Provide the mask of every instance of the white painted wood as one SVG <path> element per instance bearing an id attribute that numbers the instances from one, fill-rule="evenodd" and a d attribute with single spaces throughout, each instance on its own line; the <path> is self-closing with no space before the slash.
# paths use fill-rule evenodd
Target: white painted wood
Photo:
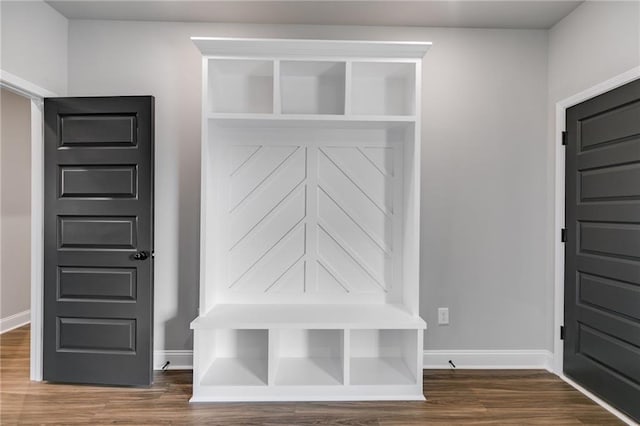
<path id="1" fill-rule="evenodd" d="M 335 282 L 335 278 L 327 280 L 323 279 L 324 275 L 321 275 L 324 271 L 320 265 L 319 250 L 313 249 L 318 247 L 319 230 L 318 223 L 319 209 L 318 205 L 320 192 L 318 186 L 318 163 L 319 149 L 315 146 L 311 146 L 307 148 L 307 156 L 306 163 L 308 167 L 306 177 L 306 222 L 308 227 L 306 230 L 306 246 L 304 262 L 304 271 L 305 275 L 304 292 L 310 294 L 328 292 L 342 292 L 346 290 L 341 283 Z"/>
<path id="2" fill-rule="evenodd" d="M 338 42 L 288 40 L 193 39 L 203 53 L 203 92 L 200 314 L 190 325 L 194 332 L 194 384 L 192 401 L 319 400 L 401 399 L 422 401 L 421 357 L 424 322 L 418 315 L 419 213 L 419 90 L 420 59 L 429 45 L 424 43 Z"/>
<path id="3" fill-rule="evenodd" d="M 161 370 L 167 362 L 169 363 L 166 367 L 167 370 L 189 370 L 194 368 L 193 361 L 193 350 L 155 350 L 153 357 L 153 366 L 154 370 Z"/>
<path id="4" fill-rule="evenodd" d="M 345 63 L 345 80 L 344 107 L 345 115 L 352 115 L 352 90 L 353 92 L 352 86 L 353 84 L 352 77 L 353 61 L 347 60 Z"/>
<path id="5" fill-rule="evenodd" d="M 372 400 L 389 401 L 425 401 L 421 385 L 378 385 L 374 386 L 368 385 L 353 386 L 335 385 L 310 386 L 306 385 L 288 385 L 286 386 L 198 386 L 193 388 L 193 395 L 189 402 L 271 402 L 318 401 L 368 401 Z"/>
<path id="6" fill-rule="evenodd" d="M 353 61 L 351 76 L 351 110 L 352 114 L 375 115 L 413 115 L 415 111 L 415 84 L 415 63 L 354 62 Z"/>
<path id="7" fill-rule="evenodd" d="M 411 384 L 415 383 L 415 379 L 403 359 L 398 357 L 374 357 L 368 358 L 363 357 L 359 358 L 352 358 L 351 363 L 351 372 L 350 383 L 353 385 L 394 385 Z"/>
<path id="8" fill-rule="evenodd" d="M 208 90 L 209 108 L 210 112 L 234 113 L 273 113 L 273 98 L 274 85 L 273 81 L 274 73 L 274 65 L 272 61 L 262 60 L 217 60 L 211 59 L 208 65 Z"/>
<path id="9" fill-rule="evenodd" d="M 44 287 L 44 133 L 43 103 L 41 99 L 31 99 L 31 106 L 31 235 L 31 292 L 30 363 L 30 379 L 36 381 L 42 381 L 43 373 L 43 309 Z"/>
<path id="10" fill-rule="evenodd" d="M 213 221 L 225 223 L 226 242 L 222 255 L 226 260 L 217 264 L 228 268 L 228 277 L 220 276 L 217 303 L 285 302 L 284 293 L 292 295 L 298 290 L 300 303 L 392 302 L 400 299 L 399 288 L 394 294 L 393 274 L 400 269 L 401 259 L 389 249 L 401 223 L 398 219 L 394 228 L 392 217 L 402 215 L 401 181 L 390 176 L 398 145 L 403 143 L 402 139 L 390 140 L 387 132 L 381 129 L 315 129 L 313 133 L 299 129 L 247 128 L 221 128 L 214 133 L 217 143 L 210 142 L 210 149 L 219 151 L 213 158 L 230 158 L 216 167 L 223 187 L 229 190 L 229 200 L 216 205 L 226 212 Z M 298 277 L 305 275 L 304 283 Z M 311 297 L 314 292 L 321 298 Z"/>
<path id="11" fill-rule="evenodd" d="M 416 369 L 416 358 L 421 349 L 417 346 L 418 334 L 423 330 L 397 330 L 393 329 L 381 330 L 362 329 L 364 330 L 351 330 L 350 352 L 351 356 L 351 376 L 350 383 L 354 385 L 365 385 L 416 384 L 421 382 L 422 368 Z"/>
<path id="12" fill-rule="evenodd" d="M 370 304 L 317 304 L 311 305 L 289 304 L 270 304 L 216 304 L 205 316 L 200 316 L 191 323 L 191 328 L 195 330 L 204 329 L 230 328 L 239 329 L 257 329 L 261 328 L 274 329 L 346 329 L 426 329 L 426 323 L 419 317 L 409 314 L 404 307 L 391 304 L 382 304 L 378 305 Z"/>
<path id="13" fill-rule="evenodd" d="M 609 91 L 640 78 L 640 66 L 634 68 L 556 103 L 555 120 L 555 178 L 554 257 L 555 264 L 554 273 L 554 348 L 553 371 L 562 378 L 563 372 L 563 342 L 560 338 L 560 328 L 564 323 L 564 275 L 565 271 L 564 254 L 564 245 L 561 241 L 561 229 L 565 227 L 565 148 L 562 144 L 562 133 L 565 129 L 566 109 L 572 106 Z"/>
<path id="14" fill-rule="evenodd" d="M 351 378 L 350 380 L 351 372 L 351 330 L 346 328 L 343 332 L 343 367 L 344 385 L 351 385 Z"/>
<path id="15" fill-rule="evenodd" d="M 208 213 L 212 211 L 210 204 L 214 197 L 209 193 L 212 191 L 211 176 L 209 165 L 211 161 L 209 144 L 201 143 L 201 190 L 200 197 L 201 201 L 200 212 L 200 235 L 210 235 L 214 233 L 210 230 L 212 226 L 208 218 Z M 203 95 L 201 99 L 201 133 L 203 136 L 208 134 L 209 97 L 208 96 L 208 68 L 209 60 L 203 57 L 202 62 L 202 75 Z M 200 283 L 204 283 L 208 275 L 213 275 L 209 265 L 207 265 L 207 259 L 210 254 L 209 248 L 211 241 L 202 237 L 200 240 L 200 272 L 199 279 Z M 210 295 L 214 292 L 202 284 L 199 288 L 199 296 L 200 304 L 198 310 L 199 315 L 204 313 L 201 308 L 203 304 L 207 306 L 214 303 Z"/>
<path id="16" fill-rule="evenodd" d="M 552 352 L 544 350 L 424 350 L 418 360 L 419 364 L 418 370 L 427 369 L 448 369 L 453 368 L 448 364 L 448 360 L 454 360 L 457 369 L 546 369 L 555 373 L 554 356 Z M 175 351 L 154 351 L 154 369 L 160 369 L 166 361 L 170 361 L 169 369 L 184 369 L 188 370 L 193 368 L 193 351 L 188 350 L 182 351 Z M 350 330 L 345 329 L 345 378 L 348 379 L 349 373 L 347 369 L 349 364 L 350 350 L 349 338 Z M 271 333 L 268 342 L 272 342 Z M 269 329 L 270 333 L 277 330 Z M 420 342 L 417 347 L 422 347 Z M 423 333 L 419 333 L 419 339 Z"/>
<path id="17" fill-rule="evenodd" d="M 269 39 L 229 38 L 202 37 L 190 37 L 204 55 L 229 56 L 233 57 L 240 56 L 262 56 L 266 57 L 288 55 L 306 58 L 312 56 L 340 56 L 391 58 L 422 58 L 431 46 L 430 42 L 359 41 L 321 40 Z"/>
<path id="18" fill-rule="evenodd" d="M 345 62 L 315 61 L 280 61 L 280 70 L 281 105 L 283 114 L 335 114 L 340 115 L 344 114 L 345 100 Z"/>
<path id="19" fill-rule="evenodd" d="M 194 362 L 198 362 L 198 372 L 194 371 L 194 384 L 222 386 L 266 385 L 268 378 L 268 330 L 249 330 L 216 329 L 203 331 L 197 335 L 198 345 L 203 344 L 202 350 L 194 352 Z"/>
<path id="20" fill-rule="evenodd" d="M 420 284 L 420 240 L 421 182 L 421 123 L 418 119 L 414 125 L 413 132 L 406 131 L 402 134 L 406 141 L 403 147 L 404 154 L 403 173 L 403 182 L 402 186 L 404 190 L 403 204 L 404 208 L 401 227 L 404 231 L 402 237 L 402 266 L 403 286 L 402 300 L 411 313 L 419 316 L 419 300 L 418 296 Z M 422 79 L 417 77 L 422 75 L 422 63 L 417 61 L 415 73 L 415 112 L 417 117 L 421 117 L 421 105 Z"/>
<path id="21" fill-rule="evenodd" d="M 11 73 L 4 70 L 0 69 L 0 87 L 7 89 L 21 96 L 41 102 L 46 97 L 54 97 L 58 96 L 57 94 Z"/>
<path id="22" fill-rule="evenodd" d="M 299 385 L 303 386 L 324 385 L 339 385 L 343 383 L 343 330 L 293 329 L 282 329 L 277 331 L 277 371 L 275 372 L 274 385 L 281 386 Z"/>
<path id="23" fill-rule="evenodd" d="M 0 318 L 0 334 L 7 332 L 27 324 L 30 322 L 31 315 L 30 310 L 26 310 L 4 318 Z"/>
<path id="24" fill-rule="evenodd" d="M 236 358 L 216 358 L 208 369 L 200 382 L 200 385 L 229 386 L 258 386 L 267 384 L 267 364 L 266 359 Z"/>
<path id="25" fill-rule="evenodd" d="M 30 379 L 36 381 L 42 381 L 42 362 L 43 352 L 42 348 L 43 328 L 42 318 L 43 302 L 43 276 L 44 260 L 43 256 L 44 234 L 43 214 L 44 206 L 43 172 L 44 160 L 43 131 L 43 98 L 48 97 L 56 97 L 58 94 L 6 71 L 0 69 L 0 86 L 31 100 L 31 168 L 32 172 L 31 181 L 31 303 L 30 312 L 31 316 L 30 337 Z"/>
<path id="26" fill-rule="evenodd" d="M 293 385 L 302 386 L 314 386 L 337 385 L 342 384 L 342 358 L 314 357 L 290 357 L 288 358 L 281 358 L 278 362 L 278 371 L 276 374 L 274 384 L 278 386 L 289 386 Z"/>
<path id="27" fill-rule="evenodd" d="M 243 114 L 215 113 L 211 113 L 208 118 L 215 121 L 216 125 L 227 127 L 258 127 L 262 126 L 273 127 L 296 127 L 317 128 L 321 127 L 332 128 L 392 128 L 397 127 L 403 123 L 412 123 L 416 121 L 416 116 L 389 116 L 318 114 L 286 114 L 278 115 L 241 113 Z"/>
<path id="28" fill-rule="evenodd" d="M 274 75 L 273 88 L 273 111 L 276 115 L 282 113 L 282 108 L 281 85 L 281 68 L 280 70 L 281 62 L 279 59 L 273 61 L 274 66 L 273 77 Z"/>

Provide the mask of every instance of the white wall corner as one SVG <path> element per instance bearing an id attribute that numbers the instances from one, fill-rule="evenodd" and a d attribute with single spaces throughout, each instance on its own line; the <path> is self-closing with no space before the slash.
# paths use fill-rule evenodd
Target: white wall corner
<path id="1" fill-rule="evenodd" d="M 25 310 L 25 311 L 9 316 L 5 318 L 0 318 L 0 334 L 7 332 L 27 324 L 30 322 L 30 310 Z"/>
<path id="2" fill-rule="evenodd" d="M 455 365 L 457 369 L 544 369 L 552 372 L 553 354 L 547 350 L 425 350 L 423 356 L 423 369 L 447 369 L 452 368 L 448 361 L 451 360 Z"/>
<path id="3" fill-rule="evenodd" d="M 161 370 L 164 365 L 168 362 L 167 370 L 191 370 L 193 367 L 193 350 L 154 350 L 153 364 L 154 370 Z"/>

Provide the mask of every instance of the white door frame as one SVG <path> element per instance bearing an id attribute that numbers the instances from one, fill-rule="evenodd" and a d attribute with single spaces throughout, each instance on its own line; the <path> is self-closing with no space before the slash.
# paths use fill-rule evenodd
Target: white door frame
<path id="1" fill-rule="evenodd" d="M 43 174 L 44 170 L 43 111 L 43 101 L 45 97 L 57 97 L 56 93 L 21 78 L 15 75 L 0 69 L 0 86 L 30 100 L 31 106 L 31 253 L 30 261 L 31 273 L 31 294 L 30 313 L 31 317 L 30 354 L 30 379 L 36 381 L 42 381 L 42 366 L 43 350 L 42 346 L 43 283 L 44 257 L 44 224 L 43 220 L 44 204 Z"/>
<path id="2" fill-rule="evenodd" d="M 640 65 L 570 97 L 556 103 L 555 150 L 555 213 L 554 228 L 555 240 L 554 244 L 555 258 L 554 299 L 554 353 L 553 368 L 556 375 L 563 376 L 563 342 L 560 338 L 560 328 L 564 323 L 564 270 L 565 266 L 564 251 L 564 245 L 561 241 L 561 230 L 565 225 L 565 149 L 562 144 L 562 132 L 566 130 L 566 109 L 577 104 L 621 86 L 634 80 L 640 78 Z"/>

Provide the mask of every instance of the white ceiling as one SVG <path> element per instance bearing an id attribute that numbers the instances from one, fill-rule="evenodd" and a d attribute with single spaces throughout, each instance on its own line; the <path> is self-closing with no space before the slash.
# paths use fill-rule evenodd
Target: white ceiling
<path id="1" fill-rule="evenodd" d="M 539 0 L 535 1 L 525 0 L 491 1 L 477 0 L 455 1 L 353 0 L 312 1 L 230 0 L 211 0 L 207 1 L 177 0 L 170 1 L 144 0 L 127 1 L 113 0 L 97 0 L 71 1 L 50 0 L 46 2 L 69 19 L 91 19 L 114 20 L 205 22 L 273 24 L 365 25 L 444 27 L 503 28 L 548 29 L 578 6 L 582 1 Z"/>

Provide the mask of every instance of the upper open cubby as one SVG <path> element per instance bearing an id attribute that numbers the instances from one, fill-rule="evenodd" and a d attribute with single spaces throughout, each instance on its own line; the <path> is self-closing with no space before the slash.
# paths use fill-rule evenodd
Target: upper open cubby
<path id="1" fill-rule="evenodd" d="M 344 114 L 345 86 L 345 62 L 313 61 L 282 61 L 280 65 L 280 79 L 282 114 Z"/>
<path id="2" fill-rule="evenodd" d="M 272 60 L 216 59 L 210 59 L 208 65 L 209 76 L 208 80 L 209 88 L 208 93 L 209 111 L 213 113 L 273 113 L 273 83 L 274 75 L 273 70 L 274 66 Z"/>
<path id="3" fill-rule="evenodd" d="M 398 62 L 353 62 L 351 83 L 352 87 L 352 113 L 356 115 L 415 115 L 415 64 Z"/>

